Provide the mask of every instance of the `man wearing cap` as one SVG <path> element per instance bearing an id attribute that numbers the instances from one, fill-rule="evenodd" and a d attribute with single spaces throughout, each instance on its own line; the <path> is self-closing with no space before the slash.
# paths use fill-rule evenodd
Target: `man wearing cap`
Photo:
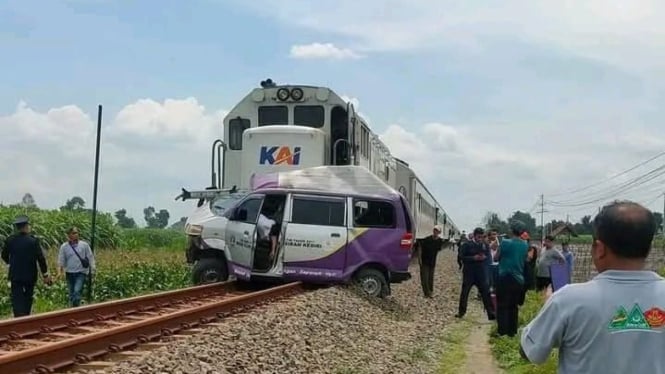
<path id="1" fill-rule="evenodd" d="M 437 254 L 442 249 L 444 242 L 440 236 L 441 230 L 439 226 L 434 226 L 432 235 L 431 235 L 419 240 L 420 252 L 420 270 L 421 284 L 425 298 L 432 298 L 434 277 Z"/>
<path id="2" fill-rule="evenodd" d="M 15 317 L 25 316 L 31 314 L 35 286 L 38 274 L 37 263 L 43 275 L 43 279 L 46 284 L 50 284 L 51 280 L 48 274 L 47 264 L 38 238 L 32 235 L 28 216 L 20 216 L 15 219 L 14 224 L 18 232 L 12 235 L 7 238 L 2 248 L 1 255 L 3 261 L 9 265 L 9 279 L 11 283 L 11 297 L 13 312 Z"/>

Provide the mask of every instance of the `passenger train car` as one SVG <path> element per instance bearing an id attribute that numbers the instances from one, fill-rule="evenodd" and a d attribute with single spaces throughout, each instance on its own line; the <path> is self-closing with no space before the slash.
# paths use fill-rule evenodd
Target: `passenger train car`
<path id="1" fill-rule="evenodd" d="M 268 79 L 240 100 L 223 119 L 224 142 L 218 139 L 213 145 L 212 166 L 212 184 L 207 191 L 189 192 L 183 189 L 182 199 L 199 199 L 198 209 L 188 218 L 185 230 L 189 237 L 188 261 L 195 263 L 194 279 L 197 283 L 225 279 L 224 262 L 219 250 L 224 245 L 222 235 L 226 220 L 222 215 L 249 187 L 251 176 L 328 165 L 356 165 L 365 167 L 399 192 L 407 199 L 414 216 L 417 240 L 429 235 L 434 225 L 441 225 L 443 239 L 456 240 L 459 236 L 459 230 L 441 206 L 406 162 L 393 157 L 389 149 L 370 128 L 366 121 L 355 111 L 353 106 L 328 87 L 301 85 L 277 85 Z"/>

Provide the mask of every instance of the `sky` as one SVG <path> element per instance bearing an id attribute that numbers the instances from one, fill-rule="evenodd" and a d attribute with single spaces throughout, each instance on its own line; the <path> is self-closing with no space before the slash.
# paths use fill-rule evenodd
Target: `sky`
<path id="1" fill-rule="evenodd" d="M 101 0 L 0 0 L 0 159 L 0 203 L 15 203 L 28 191 L 42 208 L 58 208 L 71 196 L 81 196 L 91 205 L 92 199 L 97 105 L 104 105 L 98 207 L 109 212 L 124 208 L 142 225 L 144 206 L 170 210 L 172 223 L 191 212 L 195 202 L 174 201 L 181 188 L 199 189 L 209 185 L 209 149 L 213 140 L 222 136 L 222 116 L 266 77 L 280 83 L 323 85 L 350 99 L 395 155 L 410 163 L 460 229 L 472 230 L 489 210 L 506 217 L 515 210 L 537 212 L 539 197 L 544 194 L 545 219 L 576 219 L 596 212 L 600 204 L 615 198 L 630 198 L 661 212 L 663 208 L 664 177 L 635 179 L 665 164 L 664 156 L 616 178 L 606 179 L 665 150 L 665 105 L 665 3 L 653 1 L 483 1 L 405 0 L 331 1 L 207 0 L 144 2 Z"/>

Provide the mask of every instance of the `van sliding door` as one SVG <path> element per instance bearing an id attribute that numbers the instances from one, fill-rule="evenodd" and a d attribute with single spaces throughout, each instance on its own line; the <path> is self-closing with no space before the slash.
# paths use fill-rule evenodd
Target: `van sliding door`
<path id="1" fill-rule="evenodd" d="M 347 231 L 346 226 L 346 199 L 339 197 L 328 197 L 302 194 L 293 196 L 290 220 L 286 226 L 283 248 L 284 253 L 283 260 L 283 273 L 285 278 L 304 280 L 330 280 L 341 279 L 346 260 Z"/>

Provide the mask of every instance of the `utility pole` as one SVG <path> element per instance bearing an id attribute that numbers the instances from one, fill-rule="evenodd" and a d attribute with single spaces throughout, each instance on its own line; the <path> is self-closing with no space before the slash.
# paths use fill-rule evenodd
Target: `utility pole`
<path id="1" fill-rule="evenodd" d="M 540 210 L 536 213 L 540 213 L 541 229 L 541 243 L 544 239 L 545 235 L 544 214 L 546 211 L 544 207 L 544 194 L 541 194 L 540 199 Z"/>
<path id="2" fill-rule="evenodd" d="M 665 239 L 665 191 L 663 194 L 663 211 L 662 228 L 662 234 Z"/>

